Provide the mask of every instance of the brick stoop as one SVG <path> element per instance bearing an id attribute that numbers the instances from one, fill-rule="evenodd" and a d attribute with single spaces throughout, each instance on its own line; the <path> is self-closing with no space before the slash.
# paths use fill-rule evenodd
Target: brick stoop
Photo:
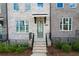
<path id="1" fill-rule="evenodd" d="M 30 56 L 46 56 L 47 54 L 46 41 L 34 41 L 33 50 L 32 51 L 32 55 Z"/>

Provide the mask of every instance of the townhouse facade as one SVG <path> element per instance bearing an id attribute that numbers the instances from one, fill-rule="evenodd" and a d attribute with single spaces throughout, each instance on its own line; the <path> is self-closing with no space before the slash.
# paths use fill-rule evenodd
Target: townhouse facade
<path id="1" fill-rule="evenodd" d="M 17 40 L 24 41 L 24 42 L 28 41 L 30 37 L 29 38 L 29 33 L 34 33 L 34 37 L 35 39 L 40 38 L 44 38 L 45 40 L 45 34 L 50 32 L 50 9 L 49 11 L 50 7 L 50 4 L 46 3 L 45 4 L 41 3 L 36 4 L 34 3 L 29 4 L 31 3 L 15 3 L 13 4 L 7 4 L 8 6 L 8 28 L 9 34 L 8 32 L 10 41 L 11 41 L 15 40 L 13 41 Z"/>
<path id="2" fill-rule="evenodd" d="M 75 3 L 77 4 L 73 3 L 62 3 L 54 4 L 55 3 L 51 4 L 51 37 L 53 40 L 57 40 L 60 39 L 62 41 L 72 41 L 77 37 L 79 37 L 79 22 L 78 24 L 79 19 L 78 16 L 79 18 L 78 13 L 79 15 L 79 4 Z"/>
<path id="3" fill-rule="evenodd" d="M 6 33 L 9 33 L 7 34 L 6 34 L 6 38 L 7 36 L 10 41 L 14 41 L 18 40 L 19 42 L 19 40 L 24 41 L 24 42 L 29 41 L 30 36 L 29 35 L 30 33 L 34 33 L 34 39 L 37 40 L 42 40 L 46 39 L 46 34 L 48 34 L 48 38 L 51 38 L 53 40 L 60 39 L 58 38 L 65 40 L 69 40 L 70 38 L 73 39 L 74 37 L 78 37 L 79 35 L 79 15 L 78 17 L 79 13 L 79 4 L 73 3 L 50 3 L 52 4 L 48 3 L 8 3 L 3 5 L 3 4 L 2 2 L 2 7 L 5 6 L 3 7 L 5 8 L 1 8 L 3 13 L 2 13 L 5 19 L 2 20 L 4 20 L 4 24 L 7 24 L 3 26 L 6 27 L 5 32 Z M 2 24 L 1 25 L 2 27 Z M 41 38 L 43 39 L 40 39 Z M 49 39 L 48 40 L 49 42 Z"/>

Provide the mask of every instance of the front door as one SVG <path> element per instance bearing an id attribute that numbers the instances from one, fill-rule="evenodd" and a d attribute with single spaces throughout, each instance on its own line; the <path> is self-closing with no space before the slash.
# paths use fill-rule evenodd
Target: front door
<path id="1" fill-rule="evenodd" d="M 43 19 L 42 18 L 38 18 L 37 21 L 37 38 L 43 38 L 43 31 L 44 33 L 43 29 L 44 31 L 43 24 Z"/>

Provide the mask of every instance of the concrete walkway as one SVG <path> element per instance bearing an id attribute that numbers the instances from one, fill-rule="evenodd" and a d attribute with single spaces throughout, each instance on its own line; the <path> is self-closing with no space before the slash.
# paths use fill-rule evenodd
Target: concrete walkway
<path id="1" fill-rule="evenodd" d="M 46 41 L 43 39 L 44 40 L 40 39 L 39 40 L 35 40 L 34 43 L 32 53 L 31 57 L 32 56 L 46 56 L 47 54 Z"/>

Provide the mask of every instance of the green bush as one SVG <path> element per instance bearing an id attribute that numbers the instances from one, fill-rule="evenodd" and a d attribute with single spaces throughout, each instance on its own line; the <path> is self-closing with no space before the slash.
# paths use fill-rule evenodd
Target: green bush
<path id="1" fill-rule="evenodd" d="M 79 41 L 76 41 L 76 42 L 72 44 L 72 49 L 79 52 Z"/>
<path id="2" fill-rule="evenodd" d="M 63 43 L 61 42 L 56 42 L 55 44 L 55 48 L 61 49 Z"/>
<path id="3" fill-rule="evenodd" d="M 24 51 L 25 49 L 23 47 L 19 47 L 15 49 L 17 50 L 14 52 L 19 53 L 20 53 Z"/>
<path id="4" fill-rule="evenodd" d="M 17 44 L 19 45 L 17 46 L 24 47 L 28 48 L 30 46 L 28 44 L 22 43 L 21 44 Z"/>
<path id="5" fill-rule="evenodd" d="M 72 49 L 70 45 L 66 43 L 64 43 L 61 48 L 63 48 L 61 49 L 65 52 L 68 52 Z"/>
<path id="6" fill-rule="evenodd" d="M 5 44 L 0 42 L 0 52 L 5 52 Z"/>
<path id="7" fill-rule="evenodd" d="M 8 47 L 9 51 L 10 52 L 15 52 L 17 47 L 13 45 L 11 45 Z"/>
<path id="8" fill-rule="evenodd" d="M 3 52 L 1 53 L 5 52 L 3 53 L 8 52 L 15 52 L 19 53 L 22 52 L 29 47 L 28 44 L 8 44 L 0 43 L 0 53 Z"/>
<path id="9" fill-rule="evenodd" d="M 0 47 L 0 51 L 1 53 L 4 52 L 5 48 L 1 46 Z"/>

